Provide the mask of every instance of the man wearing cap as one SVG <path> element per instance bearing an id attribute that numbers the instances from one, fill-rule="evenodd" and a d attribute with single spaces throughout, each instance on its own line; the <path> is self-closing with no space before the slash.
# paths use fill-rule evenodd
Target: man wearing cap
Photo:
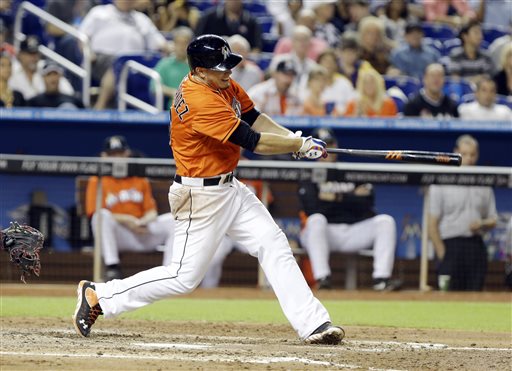
<path id="1" fill-rule="evenodd" d="M 70 95 L 60 93 L 59 88 L 59 83 L 63 73 L 63 69 L 56 63 L 49 61 L 46 62 L 41 70 L 45 86 L 45 91 L 28 100 L 26 104 L 29 107 L 42 107 L 65 108 L 75 109 L 78 108 L 84 108 L 83 103 L 75 97 Z"/>
<path id="2" fill-rule="evenodd" d="M 248 92 L 249 97 L 253 100 L 258 110 L 266 112 L 269 116 L 282 115 L 300 115 L 302 112 L 302 102 L 298 95 L 295 94 L 291 87 L 297 74 L 296 68 L 294 62 L 290 57 L 285 56 L 277 59 L 271 69 L 273 70 L 271 78 L 252 87 Z"/>
<path id="3" fill-rule="evenodd" d="M 24 99 L 28 100 L 45 91 L 45 84 L 42 76 L 38 69 L 38 64 L 40 60 L 39 47 L 39 42 L 36 36 L 27 36 L 27 38 L 21 42 L 18 53 L 17 58 L 21 66 L 18 70 L 13 72 L 13 74 L 9 80 L 9 86 L 12 90 L 16 90 L 23 94 Z M 74 91 L 69 81 L 62 77 L 59 80 L 59 91 L 64 94 L 73 95 Z"/>
<path id="4" fill-rule="evenodd" d="M 391 59 L 392 65 L 400 70 L 402 74 L 422 79 L 425 69 L 429 64 L 434 63 L 441 57 L 439 52 L 430 46 L 422 44 L 424 33 L 420 23 L 411 22 L 406 25 L 405 32 L 405 38 L 406 44 L 394 49 L 391 55 Z"/>
<path id="5" fill-rule="evenodd" d="M 120 251 L 153 251 L 164 245 L 163 265 L 169 264 L 174 237 L 174 223 L 171 213 L 158 215 L 150 184 L 147 178 L 136 177 L 118 178 L 108 176 L 102 177 L 102 207 L 99 214 L 96 209 L 96 200 L 98 177 L 94 176 L 89 179 L 86 192 L 86 215 L 92 218 L 93 236 L 100 239 L 101 249 L 106 268 L 105 279 L 109 280 L 122 278 L 119 255 Z M 131 158 L 132 152 L 123 136 L 117 135 L 105 138 L 101 157 L 118 158 Z M 98 227 L 100 227 L 101 233 L 98 237 Z"/>

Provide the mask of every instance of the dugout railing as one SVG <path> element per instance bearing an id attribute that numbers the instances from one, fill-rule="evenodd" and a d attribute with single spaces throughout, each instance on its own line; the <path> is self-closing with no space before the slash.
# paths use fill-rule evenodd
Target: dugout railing
<path id="1" fill-rule="evenodd" d="M 238 178 L 247 179 L 258 179 L 268 182 L 279 182 L 293 185 L 302 180 L 324 181 L 329 180 L 352 182 L 367 182 L 379 185 L 398 186 L 414 186 L 418 193 L 430 184 L 480 185 L 493 187 L 504 192 L 504 199 L 512 200 L 512 167 L 464 167 L 458 168 L 428 165 L 394 164 L 338 163 L 278 161 L 241 161 L 236 173 Z M 0 173 L 5 187 L 9 187 L 9 177 L 30 176 L 67 176 L 72 177 L 98 175 L 110 175 L 118 177 L 133 175 L 171 181 L 174 174 L 174 161 L 167 159 L 128 159 L 118 160 L 82 157 L 34 156 L 0 154 Z M 428 289 L 427 279 L 428 263 L 431 256 L 427 244 L 425 215 L 423 213 L 421 247 L 421 264 L 419 268 L 419 289 L 424 290 Z M 101 269 L 100 246 L 96 245 L 95 250 L 94 280 L 101 280 Z M 510 204 L 502 205 L 508 214 L 512 216 L 512 208 Z M 282 193 L 273 196 L 280 198 L 290 197 L 289 194 Z M 294 188 L 290 186 L 286 192 Z M 291 202 L 287 199 L 283 202 Z"/>

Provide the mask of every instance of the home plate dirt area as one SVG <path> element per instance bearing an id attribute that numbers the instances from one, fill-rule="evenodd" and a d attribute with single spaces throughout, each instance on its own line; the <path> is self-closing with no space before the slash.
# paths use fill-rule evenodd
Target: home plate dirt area
<path id="1" fill-rule="evenodd" d="M 45 319 L 5 317 L 0 318 L 0 370 L 278 370 L 510 370 L 512 361 L 511 333 L 488 333 L 447 330 L 433 330 L 346 326 L 346 339 L 338 346 L 314 346 L 301 343 L 289 324 L 219 323 L 208 322 L 140 321 L 129 319 L 99 319 L 94 327 L 89 338 L 80 338 L 71 324 L 71 312 L 69 318 L 53 318 Z"/>

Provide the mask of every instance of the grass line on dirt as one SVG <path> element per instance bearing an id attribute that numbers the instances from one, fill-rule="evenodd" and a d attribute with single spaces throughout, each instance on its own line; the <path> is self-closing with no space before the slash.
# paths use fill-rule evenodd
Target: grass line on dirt
<path id="1" fill-rule="evenodd" d="M 512 303 L 462 302 L 437 302 L 354 300 L 343 301 L 325 300 L 323 302 L 329 311 L 333 322 L 344 325 L 375 326 L 407 328 L 426 328 L 464 330 L 491 332 L 510 332 L 512 327 Z M 286 323 L 286 320 L 276 300 L 200 299 L 178 298 L 170 300 L 163 300 L 133 312 L 123 314 L 122 318 L 131 319 L 167 321 L 200 321 L 278 323 Z M 76 303 L 75 299 L 64 297 L 37 297 L 1 296 L 0 301 L 0 317 L 67 317 L 73 313 Z"/>

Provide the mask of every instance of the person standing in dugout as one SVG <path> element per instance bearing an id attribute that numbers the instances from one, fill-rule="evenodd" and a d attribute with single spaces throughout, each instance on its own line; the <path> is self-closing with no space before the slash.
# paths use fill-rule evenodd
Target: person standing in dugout
<path id="1" fill-rule="evenodd" d="M 114 280 L 103 283 L 81 281 L 78 286 L 78 302 L 73 318 L 74 327 L 81 336 L 89 336 L 93 324 L 100 314 L 110 317 L 142 307 L 158 300 L 191 292 L 199 285 L 218 246 L 226 234 L 236 243 L 243 245 L 258 260 L 279 301 L 285 315 L 301 339 L 308 344 L 339 344 L 345 335 L 343 328 L 332 325 L 327 309 L 314 296 L 296 262 L 286 237 L 259 199 L 242 183 L 232 176 L 240 156 L 240 147 L 264 155 L 293 153 L 295 158 L 316 159 L 327 156 L 324 141 L 311 137 L 302 137 L 279 125 L 268 116 L 256 110 L 252 101 L 238 83 L 230 79 L 231 71 L 243 58 L 233 53 L 225 40 L 216 35 L 201 35 L 188 44 L 187 53 L 191 71 L 182 82 L 171 109 L 170 143 L 176 163 L 176 174 L 169 192 L 169 202 L 175 222 L 175 236 L 171 264 L 153 268 L 122 280 Z"/>

